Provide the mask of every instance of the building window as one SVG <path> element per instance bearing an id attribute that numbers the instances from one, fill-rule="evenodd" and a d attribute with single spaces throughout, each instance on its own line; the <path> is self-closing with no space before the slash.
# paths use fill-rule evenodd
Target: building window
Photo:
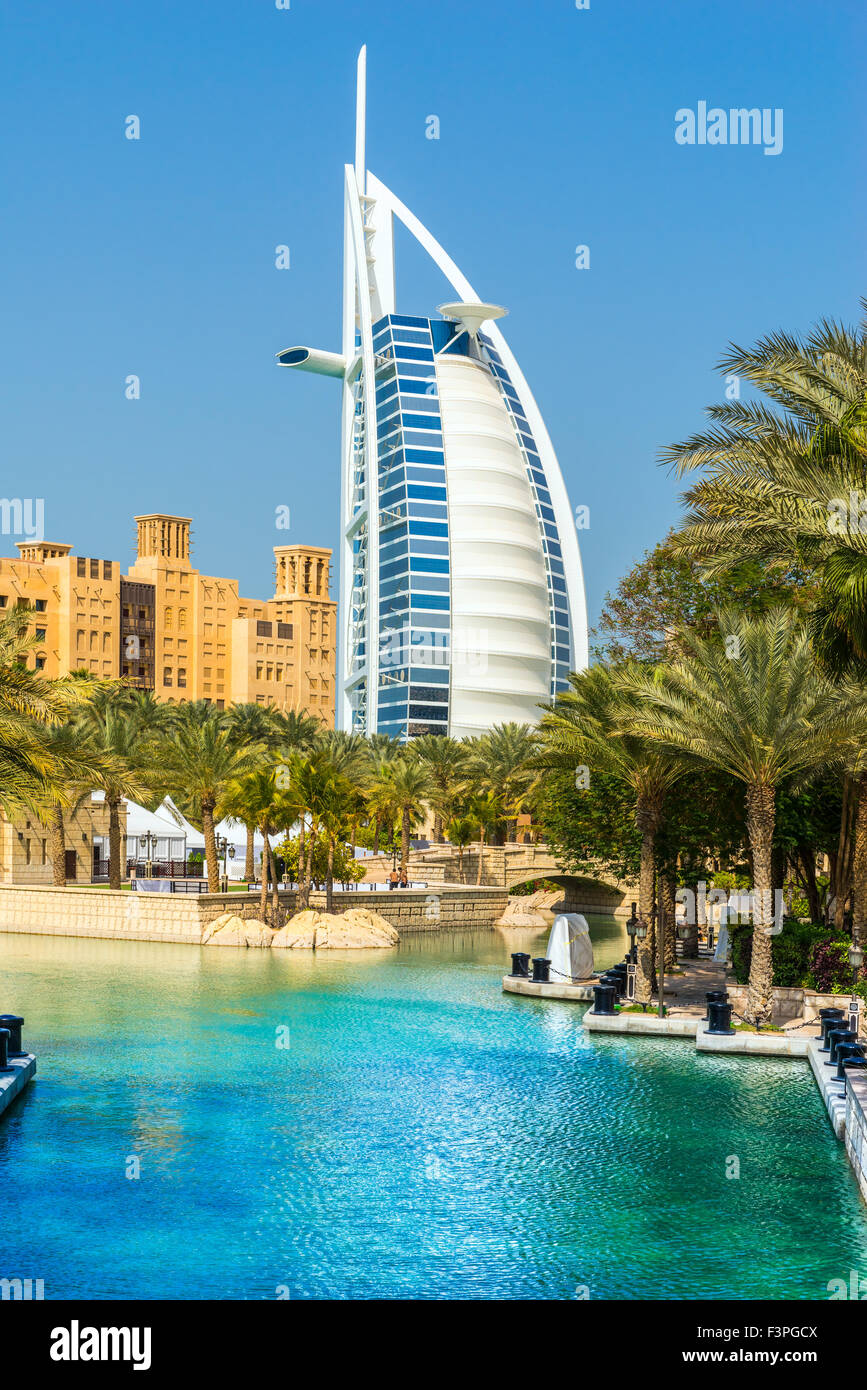
<path id="1" fill-rule="evenodd" d="M 178 668 L 177 677 L 177 683 L 178 687 L 186 688 L 186 672 L 185 668 Z"/>
<path id="2" fill-rule="evenodd" d="M 90 559 L 90 578 L 95 579 L 99 579 L 99 561 L 96 559 Z"/>
<path id="3" fill-rule="evenodd" d="M 288 640 L 292 640 L 293 636 L 293 628 L 291 624 L 284 622 L 277 622 L 277 635 L 278 639 Z"/>
<path id="4" fill-rule="evenodd" d="M 185 608 L 180 608 L 178 614 L 178 630 L 185 630 L 187 625 L 187 614 Z"/>
<path id="5" fill-rule="evenodd" d="M 103 578 L 109 580 L 112 578 L 112 562 L 108 561 L 103 561 Z"/>
<path id="6" fill-rule="evenodd" d="M 167 630 L 173 628 L 173 615 L 171 607 L 165 607 L 164 612 L 164 626 Z"/>
<path id="7" fill-rule="evenodd" d="M 163 681 L 163 685 L 168 687 L 172 686 L 172 669 L 169 667 L 165 667 L 164 670 Z"/>
<path id="8" fill-rule="evenodd" d="M 6 595 L 0 595 L 0 608 L 4 608 L 7 606 L 8 596 Z"/>
<path id="9" fill-rule="evenodd" d="M 43 627 L 37 627 L 35 630 L 35 636 L 38 641 L 46 641 L 46 629 Z"/>
<path id="10" fill-rule="evenodd" d="M 77 577 L 86 577 L 86 559 L 82 557 L 78 557 L 76 562 L 77 570 Z"/>
<path id="11" fill-rule="evenodd" d="M 39 671 L 43 670 L 45 666 L 45 658 L 42 656 L 37 656 L 35 659 L 35 669 Z"/>
<path id="12" fill-rule="evenodd" d="M 37 612 L 45 612 L 47 609 L 47 601 L 44 599 L 37 599 L 35 602 L 35 608 Z M 5 605 L 5 599 L 0 602 L 0 606 Z"/>
<path id="13" fill-rule="evenodd" d="M 270 621 L 265 621 L 259 620 L 257 623 L 256 635 L 260 637 L 271 637 L 273 625 Z"/>
<path id="14" fill-rule="evenodd" d="M 261 680 L 263 676 L 263 662 L 256 662 L 256 679 Z"/>

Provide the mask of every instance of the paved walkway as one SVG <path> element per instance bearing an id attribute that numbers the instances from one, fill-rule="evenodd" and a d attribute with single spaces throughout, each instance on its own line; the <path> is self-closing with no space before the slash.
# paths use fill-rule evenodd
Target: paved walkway
<path id="1" fill-rule="evenodd" d="M 674 1012 L 696 1014 L 702 1017 L 706 1011 L 706 991 L 726 988 L 726 974 L 724 964 L 715 960 L 710 956 L 701 955 L 697 960 L 678 960 L 679 970 L 683 972 L 675 974 L 667 973 L 665 977 L 664 993 L 667 1006 Z"/>

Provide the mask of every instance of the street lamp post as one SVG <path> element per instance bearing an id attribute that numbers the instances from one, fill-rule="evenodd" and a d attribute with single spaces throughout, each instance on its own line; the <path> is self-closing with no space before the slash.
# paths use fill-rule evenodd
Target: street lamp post
<path id="1" fill-rule="evenodd" d="M 631 921 L 628 925 L 628 929 L 635 942 L 642 941 L 646 939 L 648 932 L 648 925 L 641 917 L 634 919 L 634 927 Z M 637 969 L 638 957 L 637 944 L 632 947 L 635 953 L 635 964 L 634 968 Z M 642 1010 L 646 1013 L 647 1004 L 642 1001 Z"/>
<path id="2" fill-rule="evenodd" d="M 864 951 L 859 945 L 853 942 L 848 951 L 849 962 L 852 969 L 852 995 L 850 1005 L 850 1029 L 854 1032 L 857 1040 L 860 1029 L 860 1015 L 861 1009 L 860 1000 L 856 992 L 858 981 L 859 972 L 864 960 Z"/>
<path id="3" fill-rule="evenodd" d="M 666 930 L 665 913 L 660 904 L 659 909 L 655 903 L 651 912 L 656 924 L 658 964 L 657 970 L 658 980 L 658 1017 L 663 1018 L 665 1013 L 664 998 L 665 948 L 665 934 Z"/>
<path id="4" fill-rule="evenodd" d="M 221 891 L 228 892 L 228 884 L 226 858 L 229 846 L 227 837 L 218 835 L 216 838 L 216 846 L 218 857 L 222 857 L 223 861 L 223 873 L 222 877 L 223 881 Z"/>
<path id="5" fill-rule="evenodd" d="M 153 864 L 152 857 L 156 844 L 156 836 L 152 831 L 147 831 L 143 837 L 145 844 L 146 866 L 146 878 L 153 878 Z"/>

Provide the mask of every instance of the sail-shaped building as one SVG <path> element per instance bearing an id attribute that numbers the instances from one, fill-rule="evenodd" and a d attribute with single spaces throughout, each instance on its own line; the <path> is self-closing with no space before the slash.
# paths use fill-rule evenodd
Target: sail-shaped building
<path id="1" fill-rule="evenodd" d="M 341 532 L 338 727 L 406 739 L 423 734 L 477 735 L 502 722 L 536 723 L 543 703 L 566 685 L 568 672 L 587 665 L 587 621 L 581 563 L 573 514 L 554 450 L 535 400 L 497 324 L 506 309 L 483 302 L 440 244 L 388 187 L 365 168 L 366 50 L 358 59 L 355 163 L 345 167 L 345 230 L 342 353 L 297 346 L 277 354 L 281 365 L 340 378 L 342 384 Z M 439 306 L 436 318 L 407 314 L 396 296 L 393 239 L 395 218 L 410 232 L 455 289 L 455 301 Z"/>

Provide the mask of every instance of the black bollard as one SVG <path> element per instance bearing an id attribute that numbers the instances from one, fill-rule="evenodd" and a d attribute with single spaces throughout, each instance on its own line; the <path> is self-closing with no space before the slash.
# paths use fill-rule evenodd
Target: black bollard
<path id="1" fill-rule="evenodd" d="M 838 1044 L 842 1042 L 852 1042 L 856 1041 L 854 1033 L 847 1028 L 840 1027 L 835 1029 L 831 1029 L 828 1035 L 829 1050 L 830 1058 L 824 1065 L 834 1067 L 837 1065 L 837 1057 L 836 1053 Z"/>
<path id="2" fill-rule="evenodd" d="M 708 1003 L 708 1024 L 707 1033 L 717 1035 L 731 1035 L 734 1031 L 731 1026 L 732 1004 L 721 1000 L 713 1000 Z"/>
<path id="3" fill-rule="evenodd" d="M 853 1054 L 842 1059 L 842 1066 L 844 1074 L 842 1078 L 843 1090 L 838 1094 L 838 1098 L 844 1099 L 846 1095 L 846 1073 L 850 1071 L 857 1072 L 857 1069 L 862 1069 L 867 1068 L 867 1058 L 854 1052 Z"/>
<path id="4" fill-rule="evenodd" d="M 0 1029 L 6 1029 L 10 1032 L 9 1051 L 10 1055 L 22 1054 L 22 1027 L 25 1021 L 23 1017 L 11 1015 L 0 1015 Z"/>
<path id="5" fill-rule="evenodd" d="M 837 1071 L 833 1079 L 844 1083 L 845 1079 L 844 1065 L 846 1061 L 856 1056 L 864 1057 L 864 1047 L 854 1042 L 840 1042 L 837 1047 Z"/>
<path id="6" fill-rule="evenodd" d="M 8 1047 L 10 1039 L 10 1034 L 8 1029 L 0 1029 L 0 1072 L 13 1070 L 8 1066 Z"/>
<path id="7" fill-rule="evenodd" d="M 821 1044 L 820 1051 L 825 1052 L 829 1051 L 828 1038 L 828 1032 L 835 1026 L 839 1027 L 842 1023 L 844 1015 L 841 1009 L 836 1008 L 821 1011 L 820 1016 L 821 1021 L 820 1025 L 821 1029 Z"/>
<path id="8" fill-rule="evenodd" d="M 605 985 L 610 986 L 614 993 L 615 1001 L 620 998 L 622 991 L 621 981 L 618 976 L 609 970 L 600 976 L 600 982 Z"/>
<path id="9" fill-rule="evenodd" d="M 613 985 L 602 983 L 593 986 L 594 998 L 593 1013 L 599 1015 L 613 1016 L 615 1012 L 615 993 Z"/>
<path id="10" fill-rule="evenodd" d="M 710 1005 L 715 1002 L 726 1002 L 728 997 L 725 989 L 718 989 L 706 992 L 706 1013 L 703 1020 L 708 1022 Z"/>
<path id="11" fill-rule="evenodd" d="M 511 954 L 512 966 L 512 977 L 523 978 L 529 978 L 529 964 L 530 958 L 529 954 L 521 952 Z"/>
<path id="12" fill-rule="evenodd" d="M 551 961 L 547 958 L 533 958 L 533 982 L 550 982 L 550 969 Z"/>

